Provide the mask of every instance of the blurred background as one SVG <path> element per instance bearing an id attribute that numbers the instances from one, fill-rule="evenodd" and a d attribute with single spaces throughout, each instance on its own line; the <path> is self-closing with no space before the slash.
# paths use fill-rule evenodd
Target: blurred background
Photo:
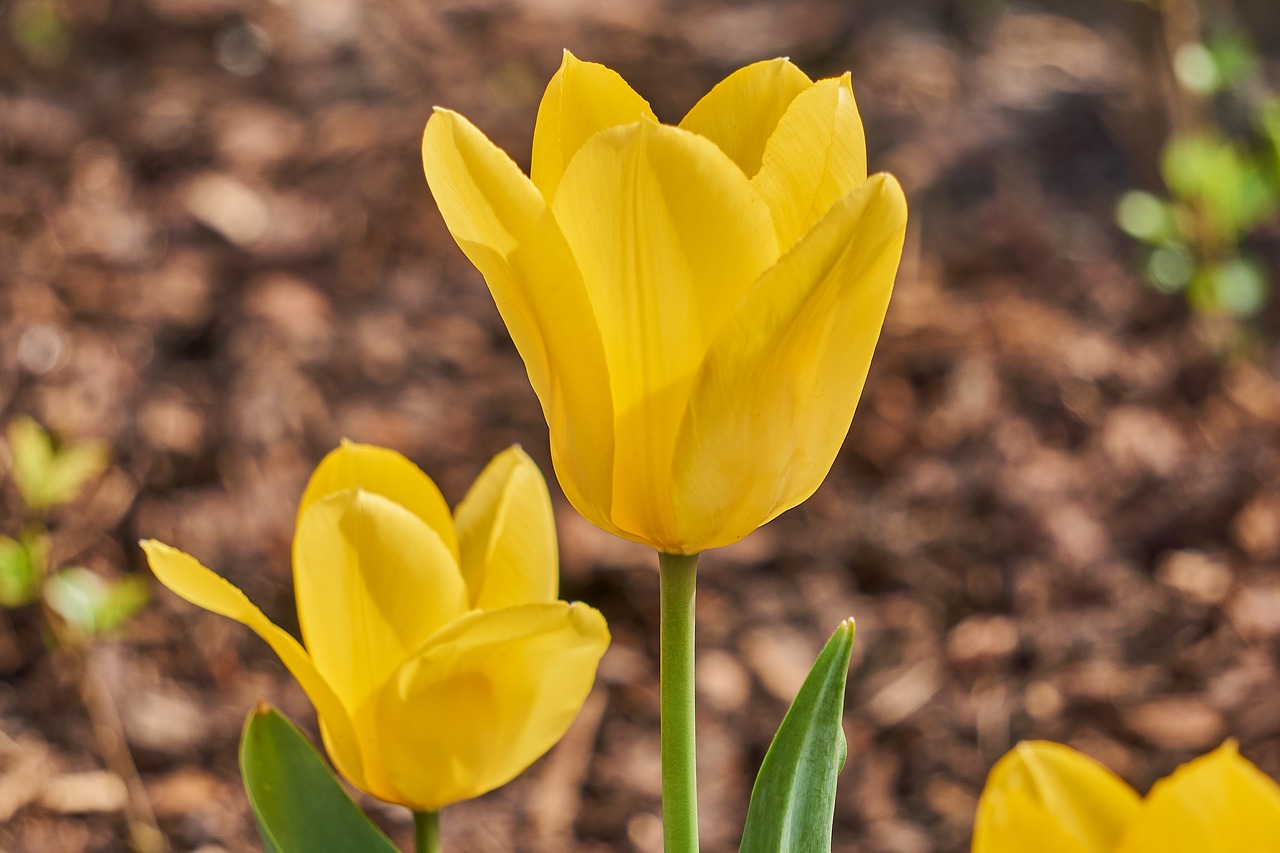
<path id="1" fill-rule="evenodd" d="M 421 175 L 419 136 L 433 104 L 461 110 L 526 167 L 537 102 L 565 47 L 620 71 L 671 122 L 725 74 L 754 60 L 785 54 L 815 78 L 851 70 L 875 168 L 897 173 L 911 197 L 912 226 L 894 300 L 855 424 L 828 481 L 807 504 L 702 562 L 698 605 L 702 828 L 707 853 L 735 849 L 754 772 L 788 703 L 829 632 L 850 613 L 859 621 L 846 721 L 850 752 L 835 816 L 837 851 L 966 851 L 977 794 L 992 763 L 1021 737 L 1060 739 L 1096 756 L 1140 788 L 1230 736 L 1270 775 L 1280 775 L 1280 312 L 1270 286 L 1280 265 L 1280 16 L 1272 0 L 859 0 L 633 0 L 0 0 L 0 423 L 29 415 L 63 441 L 61 454 L 26 420 L 0 450 L 0 849 L 12 853 L 123 852 L 158 827 L 171 851 L 259 850 L 235 764 L 239 727 L 261 696 L 313 731 L 314 719 L 302 692 L 251 632 L 149 587 L 136 539 L 153 536 L 187 550 L 235 582 L 278 623 L 296 631 L 288 566 L 294 507 L 310 467 L 343 436 L 396 448 L 420 463 L 454 503 L 494 452 L 520 441 L 550 474 L 545 423 L 484 284 L 449 238 Z M 444 814 L 448 851 L 660 851 L 657 727 L 657 576 L 652 555 L 590 528 L 557 495 L 566 598 L 582 598 L 604 611 L 615 635 L 594 695 L 564 742 L 511 786 Z M 364 801 L 393 837 L 408 845 L 408 813 Z M 28 481 L 57 481 L 41 499 Z"/>

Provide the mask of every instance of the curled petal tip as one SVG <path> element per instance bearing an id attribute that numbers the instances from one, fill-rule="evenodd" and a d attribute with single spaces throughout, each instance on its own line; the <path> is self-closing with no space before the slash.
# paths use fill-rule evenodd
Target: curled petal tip
<path id="1" fill-rule="evenodd" d="M 455 119 L 460 117 L 459 112 L 444 106 L 436 105 L 432 107 L 432 114 L 431 119 Z"/>

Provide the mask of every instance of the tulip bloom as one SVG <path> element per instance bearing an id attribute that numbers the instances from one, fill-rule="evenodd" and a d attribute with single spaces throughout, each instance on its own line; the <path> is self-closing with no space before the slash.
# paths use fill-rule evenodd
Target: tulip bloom
<path id="1" fill-rule="evenodd" d="M 422 147 L 426 177 L 451 234 L 484 277 L 523 361 L 547 419 L 556 473 L 573 507 L 601 528 L 668 553 L 690 554 L 733 542 L 810 496 L 824 479 L 850 426 L 884 318 L 904 238 L 907 206 L 898 183 L 889 174 L 867 175 L 865 140 L 848 75 L 816 82 L 782 58 L 749 65 L 720 82 L 675 127 L 659 123 L 647 103 L 613 71 L 566 54 L 537 111 L 530 178 L 463 116 L 438 108 L 427 124 Z"/>
<path id="2" fill-rule="evenodd" d="M 142 542 L 152 569 L 166 586 L 192 603 L 244 623 L 268 643 L 305 690 L 316 709 L 325 745 L 337 768 L 357 789 L 425 813 L 484 793 L 511 780 L 559 740 L 587 697 L 610 636 L 601 613 L 583 604 L 559 601 L 557 548 L 549 494 L 535 464 L 517 446 L 502 452 L 488 465 L 452 516 L 436 485 L 410 461 L 391 450 L 345 442 L 318 465 L 302 497 L 293 546 L 293 571 L 302 644 L 271 622 L 239 590 L 183 552 L 156 541 Z"/>
<path id="3" fill-rule="evenodd" d="M 1234 742 L 1229 741 L 1220 748 L 1185 765 L 1155 784 L 1145 799 L 1100 764 L 1063 745 L 1046 742 L 1022 742 L 995 765 L 980 798 L 972 846 L 973 853 L 1185 853 L 1257 853 L 1280 850 L 1280 787 L 1239 754 Z"/>

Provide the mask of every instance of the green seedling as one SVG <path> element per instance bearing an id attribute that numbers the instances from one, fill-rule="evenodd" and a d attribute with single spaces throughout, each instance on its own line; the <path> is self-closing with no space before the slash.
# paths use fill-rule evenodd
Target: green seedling
<path id="1" fill-rule="evenodd" d="M 0 535 L 0 607 L 14 608 L 33 603 L 40 597 L 41 583 L 48 570 L 49 548 L 49 537 L 42 527 L 36 525 L 30 527 L 16 538 Z"/>
<path id="2" fill-rule="evenodd" d="M 1184 91 L 1212 106 L 1243 112 L 1247 130 L 1233 137 L 1212 122 L 1201 129 L 1176 134 L 1165 143 L 1159 168 L 1168 196 L 1137 190 L 1125 193 L 1116 204 L 1115 219 L 1121 230 L 1146 246 L 1140 265 L 1144 276 L 1153 287 L 1166 294 L 1183 294 L 1192 308 L 1201 313 L 1248 317 L 1260 311 L 1269 297 L 1269 270 L 1247 249 L 1250 238 L 1275 223 L 1280 209 L 1280 97 L 1246 97 L 1262 88 L 1261 64 L 1246 38 L 1236 33 L 1182 46 L 1174 55 L 1173 74 Z"/>
<path id="3" fill-rule="evenodd" d="M 108 449 L 103 442 L 95 441 L 56 444 L 52 436 L 30 417 L 17 417 L 8 426 L 8 436 L 13 462 L 13 479 L 27 507 L 38 514 L 74 500 L 88 483 L 105 471 L 109 464 Z"/>
<path id="4" fill-rule="evenodd" d="M 43 592 L 46 605 L 84 638 L 93 638 L 109 632 L 122 624 L 149 600 L 149 585 L 142 575 L 127 576 L 114 582 L 108 582 L 97 574 L 79 566 L 62 568 L 45 582 Z"/>
<path id="5" fill-rule="evenodd" d="M 22 503 L 26 526 L 15 536 L 0 535 L 0 607 L 15 608 L 38 603 L 49 636 L 78 672 L 80 698 L 93 724 L 91 728 L 104 763 L 125 781 L 129 794 L 124 813 L 132 849 L 142 853 L 161 853 L 166 847 L 128 747 L 110 691 L 96 678 L 91 662 L 94 643 L 124 623 L 149 600 L 149 582 L 143 575 L 131 575 L 112 582 L 81 566 L 58 566 L 51 558 L 49 527 L 54 511 L 74 502 L 90 483 L 110 467 L 106 443 L 97 441 L 59 442 L 31 417 L 16 417 L 6 429 L 12 479 Z"/>
<path id="6" fill-rule="evenodd" d="M 89 483 L 103 473 L 110 463 L 106 444 L 100 441 L 58 442 L 39 423 L 25 416 L 11 420 L 7 430 L 14 482 L 25 506 L 29 523 L 16 538 L 0 535 L 0 606 L 15 608 L 43 599 L 47 612 L 61 621 L 53 633 L 64 641 L 82 644 L 121 625 L 149 599 L 147 581 L 135 575 L 111 582 L 79 565 L 54 569 L 50 562 L 50 536 L 46 525 L 51 511 L 75 500 Z"/>
<path id="7" fill-rule="evenodd" d="M 9 9 L 7 25 L 14 42 L 25 58 L 35 66 L 49 68 L 61 65 L 69 55 L 71 47 L 70 33 L 55 4 L 49 0 L 19 0 Z"/>

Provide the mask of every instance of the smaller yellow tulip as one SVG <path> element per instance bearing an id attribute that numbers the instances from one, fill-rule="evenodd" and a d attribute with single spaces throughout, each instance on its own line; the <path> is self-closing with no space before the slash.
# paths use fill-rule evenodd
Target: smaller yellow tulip
<path id="1" fill-rule="evenodd" d="M 610 636 L 601 613 L 585 605 L 559 601 L 557 546 L 549 494 L 535 463 L 517 446 L 502 452 L 488 465 L 452 516 L 435 484 L 407 458 L 387 449 L 345 442 L 321 461 L 302 496 L 294 541 L 294 582 L 303 644 L 269 621 L 239 590 L 180 550 L 150 539 L 142 544 L 154 573 L 169 589 L 196 605 L 241 622 L 265 639 L 305 690 L 316 709 L 325 745 L 337 769 L 356 787 L 379 798 L 425 812 L 477 796 L 512 780 L 560 739 L 587 697 Z"/>
<path id="2" fill-rule="evenodd" d="M 1240 755 L 1234 741 L 1229 741 L 1220 748 L 1185 765 L 1155 784 L 1145 799 L 1099 763 L 1065 746 L 1048 742 L 1023 742 L 1001 759 L 991 771 L 979 802 L 972 845 L 973 853 L 1191 853 L 1275 853 L 1280 850 L 1280 787 Z"/>

